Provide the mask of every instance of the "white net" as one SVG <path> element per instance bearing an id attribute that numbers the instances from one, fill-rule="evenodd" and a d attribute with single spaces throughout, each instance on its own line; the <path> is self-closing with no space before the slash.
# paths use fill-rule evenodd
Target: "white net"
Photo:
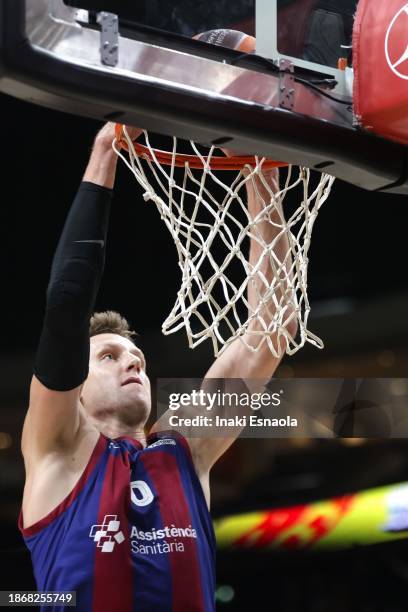
<path id="1" fill-rule="evenodd" d="M 158 152 L 150 145 L 148 133 L 144 132 L 145 144 L 149 148 L 151 158 L 138 156 L 124 128 L 123 133 L 128 145 L 128 155 L 115 140 L 114 148 L 130 169 L 143 190 L 145 200 L 154 202 L 176 245 L 181 278 L 181 284 L 174 307 L 163 324 L 163 334 L 171 334 L 185 327 L 191 349 L 207 339 L 212 340 L 215 356 L 238 338 L 251 350 L 255 351 L 266 345 L 274 356 L 279 357 L 284 353 L 293 354 L 307 342 L 322 349 L 323 342 L 308 329 L 309 305 L 307 290 L 308 256 L 313 226 L 320 208 L 329 195 L 334 178 L 325 174 L 321 174 L 319 184 L 311 188 L 309 168 L 289 166 L 283 181 L 277 170 L 263 170 L 264 159 L 256 157 L 254 166 L 246 166 L 226 185 L 210 167 L 216 148 L 212 148 L 204 156 L 194 142 L 190 143 L 194 153 L 202 162 L 202 170 L 192 170 L 187 162 L 182 169 L 176 167 L 178 141 L 174 138 L 170 165 L 163 165 L 157 160 Z M 284 210 L 283 204 L 286 195 L 292 191 L 300 196 L 301 203 Z"/>

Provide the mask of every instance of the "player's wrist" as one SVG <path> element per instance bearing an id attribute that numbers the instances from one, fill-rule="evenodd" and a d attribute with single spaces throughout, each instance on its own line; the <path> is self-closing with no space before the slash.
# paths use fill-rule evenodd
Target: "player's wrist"
<path id="1" fill-rule="evenodd" d="M 112 148 L 112 144 L 115 138 L 115 124 L 112 122 L 108 122 L 102 127 L 96 135 L 94 143 L 94 148 L 99 147 L 107 150 Z"/>
<path id="2" fill-rule="evenodd" d="M 86 170 L 83 179 L 86 182 L 91 182 L 109 189 L 113 189 L 115 178 L 117 162 L 118 158 L 116 152 L 112 149 L 112 145 L 108 148 L 107 143 L 97 141 L 94 145 L 92 153 Z"/>

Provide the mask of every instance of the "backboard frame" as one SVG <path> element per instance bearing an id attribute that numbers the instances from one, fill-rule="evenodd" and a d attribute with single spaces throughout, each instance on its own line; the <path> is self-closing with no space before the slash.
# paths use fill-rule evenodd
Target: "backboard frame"
<path id="1" fill-rule="evenodd" d="M 257 53 L 265 57 L 269 58 L 277 64 L 283 59 L 290 61 L 296 68 L 305 70 L 316 73 L 322 73 L 327 76 L 332 77 L 336 84 L 332 91 L 339 95 L 347 97 L 350 92 L 348 77 L 352 78 L 352 71 L 349 72 L 321 64 L 308 61 L 297 57 L 284 54 L 278 51 L 278 0 L 256 0 L 256 29 Z"/>
<path id="2" fill-rule="evenodd" d="M 100 58 L 100 33 L 79 24 L 76 10 L 68 7 L 60 0 L 2 0 L 0 7 L 1 31 L 0 47 L 1 57 L 0 90 L 4 93 L 47 107 L 104 121 L 109 120 L 136 125 L 167 135 L 174 135 L 206 144 L 221 142 L 235 149 L 329 172 L 335 176 L 366 189 L 408 193 L 407 148 L 363 132 L 354 126 L 351 109 L 318 94 L 299 83 L 294 84 L 296 102 L 292 112 L 279 106 L 279 89 L 282 84 L 282 74 L 277 71 L 266 72 L 232 65 L 230 58 L 240 54 L 220 47 L 212 49 L 214 59 L 203 58 L 204 42 L 188 41 L 188 45 L 196 45 L 197 55 L 174 49 L 184 37 L 175 35 L 168 37 L 162 31 L 160 45 L 119 36 L 121 65 L 115 68 L 102 65 Z"/>

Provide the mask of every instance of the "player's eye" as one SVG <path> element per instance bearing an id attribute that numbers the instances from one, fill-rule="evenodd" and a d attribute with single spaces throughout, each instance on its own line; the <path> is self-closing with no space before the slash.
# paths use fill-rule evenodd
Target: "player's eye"
<path id="1" fill-rule="evenodd" d="M 102 360 L 113 360 L 114 358 L 113 354 L 111 353 L 107 353 L 102 356 Z"/>

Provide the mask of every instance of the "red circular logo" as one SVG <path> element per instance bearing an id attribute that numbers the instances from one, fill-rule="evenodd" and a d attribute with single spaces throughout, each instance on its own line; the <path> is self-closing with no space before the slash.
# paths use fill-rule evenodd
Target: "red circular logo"
<path id="1" fill-rule="evenodd" d="M 387 30 L 385 41 L 385 53 L 388 64 L 390 68 L 399 78 L 408 79 L 408 2 L 396 13 Z"/>

